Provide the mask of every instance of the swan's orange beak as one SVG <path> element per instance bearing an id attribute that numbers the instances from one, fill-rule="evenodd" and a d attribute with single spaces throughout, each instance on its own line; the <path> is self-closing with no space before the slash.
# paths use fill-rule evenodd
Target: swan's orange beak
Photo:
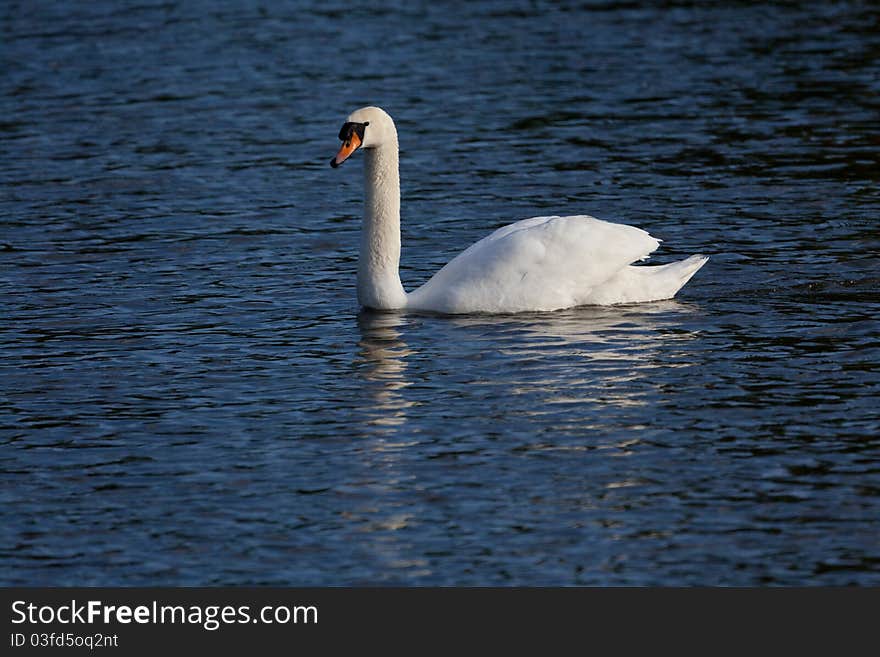
<path id="1" fill-rule="evenodd" d="M 362 145 L 362 139 L 356 132 L 352 132 L 343 143 L 335 157 L 330 161 L 331 167 L 335 168 L 341 165 L 356 150 Z"/>

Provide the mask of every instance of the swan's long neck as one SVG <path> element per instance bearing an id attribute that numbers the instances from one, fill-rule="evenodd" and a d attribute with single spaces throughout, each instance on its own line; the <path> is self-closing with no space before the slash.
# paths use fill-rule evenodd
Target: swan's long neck
<path id="1" fill-rule="evenodd" d="M 379 309 L 396 309 L 406 306 L 406 294 L 399 278 L 399 265 L 401 245 L 400 228 L 400 190 L 398 156 L 398 145 L 395 137 L 377 148 L 365 149 L 365 210 L 362 231 L 357 281 L 358 299 L 363 306 Z"/>

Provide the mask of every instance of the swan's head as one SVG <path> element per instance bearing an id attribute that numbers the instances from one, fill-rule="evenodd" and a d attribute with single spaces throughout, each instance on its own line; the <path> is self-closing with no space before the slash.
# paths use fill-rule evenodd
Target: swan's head
<path id="1" fill-rule="evenodd" d="M 375 148 L 396 139 L 396 129 L 390 116 L 383 109 L 376 107 L 364 107 L 350 114 L 340 131 L 339 138 L 343 143 L 335 157 L 331 160 L 330 165 L 334 168 L 338 167 L 359 148 Z"/>

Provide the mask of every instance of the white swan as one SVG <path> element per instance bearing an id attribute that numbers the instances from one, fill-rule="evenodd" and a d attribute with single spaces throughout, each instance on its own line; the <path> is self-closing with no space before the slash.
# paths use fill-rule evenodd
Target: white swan
<path id="1" fill-rule="evenodd" d="M 418 289 L 406 294 L 399 277 L 400 240 L 400 193 L 397 130 L 391 117 L 379 107 L 365 107 L 349 115 L 338 136 L 344 142 L 330 165 L 338 168 L 356 149 L 364 148 L 366 195 L 357 277 L 357 292 L 360 305 L 376 309 L 411 309 L 447 313 L 548 311 L 589 304 L 605 305 L 670 299 L 708 259 L 700 254 L 663 266 L 631 266 L 633 262 L 647 258 L 660 244 L 645 231 L 631 226 L 610 223 L 588 216 L 552 216 L 528 218 L 503 227 L 463 251 Z"/>

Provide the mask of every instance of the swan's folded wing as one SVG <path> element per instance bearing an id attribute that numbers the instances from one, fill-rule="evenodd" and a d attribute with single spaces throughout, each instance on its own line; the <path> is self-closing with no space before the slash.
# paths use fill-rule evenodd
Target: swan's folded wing
<path id="1" fill-rule="evenodd" d="M 552 310 L 579 305 L 587 300 L 594 288 L 615 275 L 621 268 L 646 257 L 660 244 L 643 230 L 631 226 L 610 223 L 586 216 L 536 217 L 505 226 L 471 246 L 451 261 L 423 286 L 409 295 L 407 307 L 445 312 L 514 312 L 526 310 Z"/>

